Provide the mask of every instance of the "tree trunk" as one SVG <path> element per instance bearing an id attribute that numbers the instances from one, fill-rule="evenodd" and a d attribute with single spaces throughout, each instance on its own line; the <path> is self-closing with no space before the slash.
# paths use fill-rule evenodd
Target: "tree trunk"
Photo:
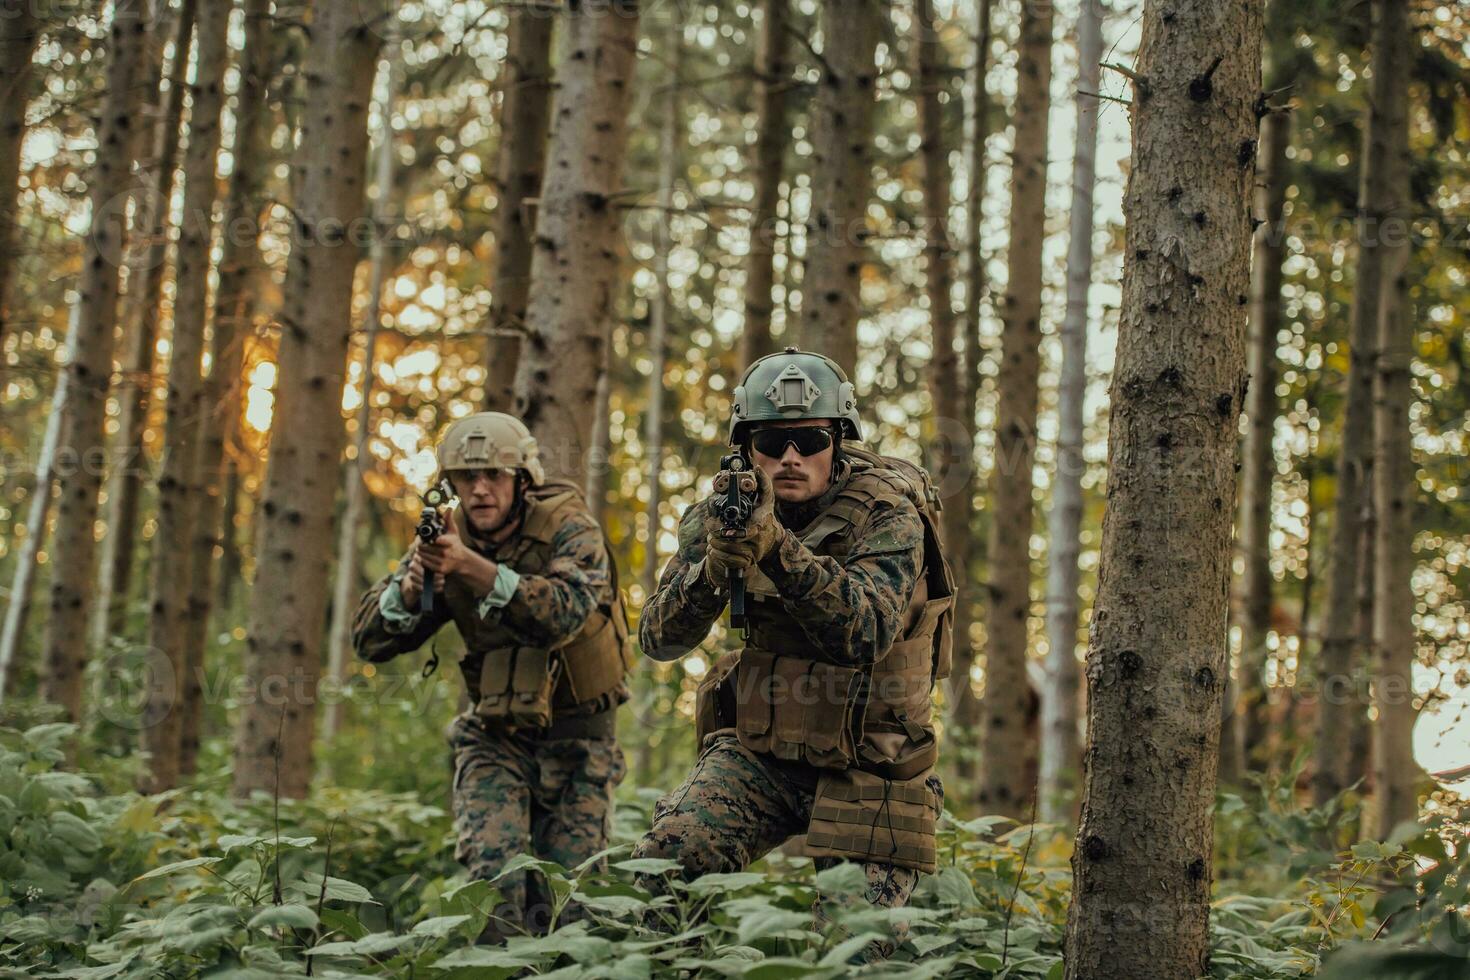
<path id="1" fill-rule="evenodd" d="M 670 227 L 682 134 L 681 101 L 684 18 L 681 7 L 672 8 L 668 36 L 669 81 L 666 88 L 659 151 L 660 162 L 654 262 L 655 294 L 651 299 L 649 348 L 651 363 L 645 424 L 645 450 L 649 462 L 648 497 L 645 508 L 647 529 L 641 572 L 641 582 L 645 596 L 652 596 L 657 583 L 659 522 L 663 452 L 664 374 L 666 365 L 669 309 L 669 256 L 673 246 Z M 766 330 L 769 335 L 769 279 L 767 285 Z"/>
<path id="2" fill-rule="evenodd" d="M 59 454 L 79 462 L 62 475 L 54 544 L 49 619 L 44 658 L 43 698 L 61 706 L 69 719 L 79 721 L 91 607 L 96 575 L 95 529 L 103 471 L 99 456 L 105 456 L 105 410 L 111 378 L 119 289 L 119 269 L 126 249 L 126 202 L 131 166 L 139 148 L 135 120 L 148 73 L 150 20 L 147 0 L 117 0 L 109 33 L 107 79 L 88 194 L 91 210 L 91 230 L 84 238 L 75 356 L 68 365 L 69 383 L 63 414 Z"/>
<path id="3" fill-rule="evenodd" d="M 1083 509 L 1082 479 L 1086 466 L 1083 454 L 1089 296 L 1093 263 L 1093 216 L 1099 100 L 1091 94 L 1099 91 L 1103 12 L 1101 0 L 1083 0 L 1077 28 L 1078 59 L 1076 146 L 1073 163 L 1065 314 L 1061 330 L 1062 361 L 1058 397 L 1059 427 L 1056 472 L 1050 520 L 1051 556 L 1047 584 L 1047 682 L 1041 698 L 1040 805 L 1043 821 L 1069 824 L 1073 820 L 1081 767 L 1079 669 L 1076 655 L 1079 620 L 1080 538 Z"/>
<path id="4" fill-rule="evenodd" d="M 30 100 L 33 55 L 42 29 L 36 3 L 24 2 L 11 5 L 0 21 L 0 82 L 0 350 L 13 319 L 9 304 L 10 289 L 19 252 L 17 207 L 20 154 L 26 131 L 26 113 Z"/>
<path id="5" fill-rule="evenodd" d="M 68 367 L 77 356 L 77 315 L 80 308 L 74 304 L 71 310 L 65 363 L 60 366 L 46 428 L 37 456 L 35 481 L 31 494 L 25 527 L 25 535 L 16 562 L 3 626 L 0 630 L 0 703 L 2 703 L 15 662 L 29 609 L 29 601 L 40 547 L 44 540 L 64 411 L 71 374 Z"/>
<path id="6" fill-rule="evenodd" d="M 202 368 L 208 285 L 213 236 L 217 162 L 220 148 L 225 71 L 229 60 L 228 23 L 232 5 L 206 1 L 200 5 L 189 141 L 184 160 L 184 200 L 178 251 L 163 460 L 158 483 L 158 516 L 153 548 L 148 645 L 167 666 L 172 682 L 151 687 L 142 732 L 144 750 L 150 754 L 150 773 L 145 779 L 146 792 L 160 792 L 176 786 L 180 772 L 182 720 L 196 684 L 185 644 L 190 617 L 188 598 L 197 570 L 195 528 L 201 490 L 197 476 L 205 401 Z"/>
<path id="7" fill-rule="evenodd" d="M 545 164 L 552 89 L 551 40 L 555 18 L 530 6 L 508 6 L 507 50 L 502 101 L 500 145 L 496 176 L 495 248 L 492 271 L 492 296 L 486 366 L 486 410 L 508 411 L 514 403 L 515 380 L 525 326 L 533 249 L 533 211 L 530 202 L 540 194 Z"/>
<path id="8" fill-rule="evenodd" d="M 1359 184 L 1358 252 L 1349 340 L 1350 356 L 1343 424 L 1337 462 L 1337 499 L 1329 557 L 1328 601 L 1324 613 L 1324 639 L 1320 653 L 1319 704 L 1313 796 L 1319 805 L 1353 784 L 1361 774 L 1352 771 L 1351 734 L 1366 709 L 1366 685 L 1360 682 L 1372 633 L 1361 630 L 1372 622 L 1372 610 L 1361 606 L 1358 596 L 1370 604 L 1372 593 L 1359 579 L 1372 573 L 1372 562 L 1362 562 L 1363 549 L 1371 549 L 1373 539 L 1364 537 L 1365 517 L 1372 504 L 1374 436 L 1373 380 L 1384 254 L 1382 221 L 1390 194 L 1387 136 L 1384 131 L 1387 100 L 1392 98 L 1394 81 L 1375 68 L 1368 101 Z M 1375 42 L 1373 57 L 1388 56 Z"/>
<path id="9" fill-rule="evenodd" d="M 1238 419 L 1247 385 L 1245 343 L 1251 240 L 1250 205 L 1261 77 L 1262 1 L 1205 5 L 1178 0 L 1145 0 L 1133 106 L 1132 162 L 1124 209 L 1128 227 L 1108 449 L 1109 475 L 1097 596 L 1088 651 L 1088 742 L 1083 805 L 1072 863 L 1075 881 L 1065 941 L 1066 977 L 1176 980 L 1208 975 L 1213 813 L 1221 707 L 1227 665 L 1227 619 Z"/>
<path id="10" fill-rule="evenodd" d="M 387 268 L 387 239 L 394 225 L 394 135 L 391 123 L 396 95 L 401 85 L 397 44 L 391 40 L 383 52 L 387 63 L 387 89 L 381 112 L 387 127 L 377 149 L 373 222 L 375 231 L 371 247 L 368 304 L 365 317 L 362 400 L 358 410 L 353 459 L 347 464 L 344 491 L 345 504 L 338 531 L 335 580 L 328 645 L 328 674 L 335 695 L 345 689 L 351 642 L 351 621 L 360 589 L 357 542 L 368 500 L 365 477 L 371 465 L 367 451 L 372 419 L 371 399 L 376 378 L 376 347 L 381 324 L 381 299 Z M 330 740 L 339 732 L 342 713 L 342 698 L 335 696 L 326 704 L 323 735 Z"/>
<path id="11" fill-rule="evenodd" d="M 754 192 L 750 218 L 750 238 L 744 290 L 744 319 L 740 344 L 740 362 L 743 367 L 774 350 L 771 334 L 773 309 L 774 260 L 785 143 L 789 135 L 785 110 L 786 95 L 791 76 L 786 37 L 790 0 L 765 0 L 761 7 L 762 19 L 754 65 L 756 122 L 751 164 Z"/>
<path id="12" fill-rule="evenodd" d="M 195 480 L 199 490 L 187 605 L 186 649 L 188 674 L 181 731 L 181 773 L 194 773 L 201 734 L 202 684 L 214 596 L 215 554 L 227 529 L 223 522 L 227 443 L 236 441 L 240 412 L 244 346 L 255 310 L 251 283 L 260 263 L 258 245 L 263 190 L 272 155 L 268 92 L 273 62 L 272 27 L 269 0 L 245 0 L 245 44 L 237 102 L 234 165 L 222 226 L 226 230 L 220 265 L 211 352 L 212 369 L 204 383 L 201 413 L 200 451 Z"/>
<path id="13" fill-rule="evenodd" d="M 996 450 L 992 482 L 992 524 L 989 548 L 988 648 L 981 742 L 983 767 L 979 801 L 986 812 L 1022 818 L 1034 788 L 1026 776 L 1034 764 L 1037 749 L 1024 724 L 1032 695 L 1026 667 L 1031 599 L 1030 541 L 1033 524 L 1033 466 L 1036 440 L 1042 276 L 1053 12 L 1051 4 L 1025 4 L 1022 9 L 1016 101 L 1008 280 L 1005 300 L 1002 358 L 997 381 Z"/>
<path id="14" fill-rule="evenodd" d="M 345 432 L 341 412 L 345 364 L 352 324 L 351 305 L 358 250 L 351 246 L 351 232 L 363 219 L 368 141 L 367 119 L 381 38 L 375 33 L 390 10 L 384 0 L 319 0 L 314 9 L 306 68 L 307 93 L 297 165 L 300 193 L 295 203 L 295 227 L 280 318 L 281 340 L 272 442 L 261 509 L 255 583 L 250 599 L 246 670 L 254 696 L 242 706 L 236 736 L 233 792 L 238 796 L 275 788 L 285 797 L 304 797 L 310 784 L 317 680 L 320 668 L 333 540 L 331 502 L 338 488 Z"/>
<path id="15" fill-rule="evenodd" d="M 857 324 L 862 314 L 861 273 L 868 254 L 866 212 L 870 198 L 877 39 L 886 7 L 877 0 L 824 0 L 822 7 L 822 75 L 812 107 L 812 182 L 806 240 L 807 253 L 801 312 L 803 348 L 829 356 L 855 379 L 857 355 Z"/>
<path id="16" fill-rule="evenodd" d="M 1412 750 L 1412 733 L 1415 720 L 1412 680 L 1416 641 L 1413 619 L 1415 600 L 1411 585 L 1414 534 L 1413 513 L 1418 491 L 1413 461 L 1410 416 L 1412 400 L 1411 367 L 1415 349 L 1415 331 L 1407 280 L 1414 212 L 1410 183 L 1408 111 L 1411 32 L 1405 0 L 1376 0 L 1373 7 L 1374 105 L 1381 113 L 1386 196 L 1377 215 L 1384 251 L 1378 320 L 1378 344 L 1374 399 L 1375 582 L 1373 628 L 1375 706 L 1379 709 L 1374 741 L 1375 829 L 1378 837 L 1387 838 L 1398 824 L 1417 818 L 1416 778 L 1419 772 Z"/>
<path id="17" fill-rule="evenodd" d="M 541 193 L 527 311 L 527 336 L 516 374 L 516 412 L 538 438 L 547 474 L 583 483 L 587 476 L 598 381 L 606 363 L 609 331 L 617 288 L 620 213 L 614 197 L 620 192 L 638 39 L 637 0 L 616 0 L 607 4 L 578 5 L 565 16 L 557 93 L 549 149 L 550 166 Z"/>
<path id="18" fill-rule="evenodd" d="M 982 297 L 987 283 L 982 244 L 983 205 L 988 168 L 987 145 L 990 128 L 987 82 L 992 40 L 992 0 L 980 0 L 975 45 L 970 71 L 966 145 L 968 162 L 966 209 L 965 294 L 961 420 L 972 454 L 977 434 L 975 414 L 980 390 Z M 958 498 L 943 511 L 945 544 L 955 579 L 953 671 L 947 695 L 950 706 L 949 752 L 964 795 L 974 790 L 978 768 L 976 759 L 981 707 L 972 685 L 974 654 L 971 633 L 976 592 L 971 583 L 971 566 L 974 549 L 972 525 L 976 479 L 973 465 L 954 495 Z"/>
<path id="19" fill-rule="evenodd" d="M 610 319 L 603 343 L 603 358 L 594 388 L 591 440 L 584 476 L 586 497 L 591 511 L 600 525 L 604 522 L 606 513 L 606 496 L 611 456 L 610 403 L 612 378 L 610 355 L 613 332 Z"/>
<path id="20" fill-rule="evenodd" d="M 190 48 L 198 0 L 183 0 L 173 27 L 173 60 L 169 69 L 167 94 L 153 134 L 151 185 L 137 191 L 134 227 L 141 232 L 131 245 L 124 333 L 130 390 L 119 393 L 118 461 L 108 493 L 107 533 L 102 542 L 93 642 L 97 649 L 123 630 L 137 556 L 139 502 L 149 467 L 145 441 L 154 382 L 162 286 L 167 269 L 169 213 L 176 177 Z"/>
<path id="21" fill-rule="evenodd" d="M 1242 661 L 1237 685 L 1241 696 L 1233 709 L 1227 703 L 1221 755 L 1222 781 L 1237 782 L 1245 770 L 1265 766 L 1263 741 L 1270 726 L 1265 680 L 1274 582 L 1270 567 L 1270 538 L 1276 457 L 1273 444 L 1278 405 L 1276 390 L 1276 348 L 1281 316 L 1282 263 L 1285 257 L 1284 203 L 1289 179 L 1287 153 L 1291 138 L 1291 117 L 1284 111 L 1271 111 L 1262 121 L 1257 160 L 1258 174 L 1253 211 L 1260 222 L 1253 248 L 1249 343 L 1247 359 L 1250 382 L 1245 410 L 1249 421 L 1244 441 L 1239 524 L 1244 573 L 1241 582 Z"/>

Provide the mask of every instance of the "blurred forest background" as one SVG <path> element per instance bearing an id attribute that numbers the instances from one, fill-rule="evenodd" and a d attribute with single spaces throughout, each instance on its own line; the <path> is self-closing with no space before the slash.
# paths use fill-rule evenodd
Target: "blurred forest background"
<path id="1" fill-rule="evenodd" d="M 944 495 L 946 543 L 960 581 L 956 680 L 943 691 L 948 842 L 967 858 L 917 900 L 994 926 L 931 935 L 944 968 L 1058 977 L 1086 738 L 1086 654 L 1101 553 L 1114 356 L 1124 295 L 1126 191 L 1141 78 L 1134 71 L 1154 0 L 917 0 L 583 3 L 464 0 L 17 0 L 0 18 L 0 585 L 7 589 L 0 676 L 9 775 L 2 776 L 0 961 L 134 971 L 164 955 L 178 976 L 215 962 L 295 973 L 311 938 L 402 932 L 398 946 L 331 950 L 367 973 L 430 960 L 468 928 L 454 922 L 407 937 L 410 922 L 473 914 L 444 846 L 449 772 L 442 729 L 459 707 L 453 632 L 436 640 L 437 672 L 421 656 L 375 666 L 352 661 L 343 617 L 407 547 L 443 425 L 486 406 L 524 414 L 561 474 L 583 479 L 612 541 L 633 615 L 717 467 L 734 380 L 753 357 L 791 343 L 833 354 L 853 375 L 872 447 L 928 465 Z M 1396 887 L 1413 860 L 1454 884 L 1459 791 L 1470 784 L 1470 282 L 1470 8 L 1457 3 L 1276 1 L 1265 4 L 1258 136 L 1238 151 L 1256 169 L 1251 292 L 1238 298 L 1251 384 L 1242 411 L 1219 777 L 1187 776 L 1214 804 L 1214 958 L 1217 976 L 1302 976 L 1343 939 L 1435 936 L 1419 886 Z M 721 625 L 702 650 L 674 664 L 641 662 L 619 727 L 631 774 L 620 792 L 622 839 L 693 761 L 693 687 L 728 640 Z M 330 874 L 302 856 L 306 917 L 167 932 L 146 910 L 255 907 L 221 884 L 332 839 L 357 835 Z M 339 874 L 332 908 L 352 907 L 349 876 L 394 914 L 332 921 L 310 889 Z M 100 879 L 117 921 L 63 922 L 36 913 L 46 903 L 72 904 Z M 182 889 L 123 884 L 172 860 L 211 868 Z M 735 935 L 723 942 L 799 959 L 778 931 Z M 65 811 L 81 828 L 48 843 L 38 836 Z M 777 860 L 768 901 L 804 873 Z M 554 947 L 494 969 L 553 966 Z M 607 962 L 660 954 L 608 946 Z M 1390 835 L 1416 818 L 1439 830 Z"/>

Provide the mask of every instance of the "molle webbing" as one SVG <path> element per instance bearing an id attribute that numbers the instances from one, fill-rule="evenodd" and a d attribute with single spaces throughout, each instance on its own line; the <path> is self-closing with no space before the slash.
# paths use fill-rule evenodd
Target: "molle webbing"
<path id="1" fill-rule="evenodd" d="M 859 770 L 823 775 L 818 785 L 806 839 L 807 854 L 890 864 L 931 873 L 937 870 L 934 834 L 939 801 L 921 777 L 903 781 L 887 780 Z"/>

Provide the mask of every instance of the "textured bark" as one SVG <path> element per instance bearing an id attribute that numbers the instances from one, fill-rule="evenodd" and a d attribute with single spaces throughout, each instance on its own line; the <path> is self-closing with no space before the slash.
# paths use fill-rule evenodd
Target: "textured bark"
<path id="1" fill-rule="evenodd" d="M 616 0 L 606 4 L 577 5 L 564 17 L 558 88 L 537 224 L 528 303 L 526 344 L 517 368 L 515 409 L 538 439 L 548 475 L 583 483 L 588 478 L 598 380 L 606 364 L 609 330 L 617 287 L 620 213 L 614 199 L 621 186 L 638 38 L 638 6 L 635 0 Z"/>
<path id="2" fill-rule="evenodd" d="M 297 159 L 300 192 L 295 202 L 295 226 L 280 321 L 279 375 L 270 455 L 261 507 L 255 586 L 250 597 L 246 673 L 253 696 L 242 705 L 235 742 L 234 791 L 239 797 L 277 786 L 285 797 L 303 797 L 310 783 L 316 695 L 330 579 L 333 510 L 345 437 L 341 406 L 357 251 L 350 236 L 363 217 L 368 143 L 367 119 L 380 41 L 373 29 L 387 13 L 386 0 L 321 0 L 314 7 L 305 69 L 307 92 Z"/>
<path id="3" fill-rule="evenodd" d="M 664 374 L 666 365 L 669 310 L 669 257 L 673 246 L 670 230 L 676 175 L 683 129 L 681 100 L 684 18 L 681 7 L 671 9 L 666 56 L 669 66 L 669 80 L 665 89 L 659 151 L 660 161 L 654 263 L 655 293 L 650 302 L 649 352 L 652 362 L 645 419 L 645 449 L 648 461 L 648 495 L 645 511 L 648 534 L 644 549 L 641 582 L 645 596 L 652 596 L 657 583 L 659 519 L 663 454 Z M 769 307 L 766 326 L 769 333 Z"/>
<path id="4" fill-rule="evenodd" d="M 855 376 L 857 353 L 857 324 L 862 313 L 861 274 L 868 252 L 865 214 L 870 199 L 877 40 L 885 9 L 880 0 L 824 0 L 822 7 L 822 73 L 812 107 L 812 172 L 811 205 L 806 234 L 807 260 L 802 289 L 802 347 L 831 357 L 851 376 Z"/>
<path id="5" fill-rule="evenodd" d="M 753 176 L 754 197 L 750 215 L 750 243 L 745 265 L 744 314 L 739 357 L 743 367 L 774 350 L 772 335 L 774 264 L 778 208 L 785 144 L 789 134 L 784 103 L 791 76 L 787 37 L 790 0 L 765 0 L 761 7 L 762 19 L 754 65 L 756 126 L 750 166 Z"/>
<path id="6" fill-rule="evenodd" d="M 88 190 L 93 225 L 84 239 L 78 315 L 76 319 L 77 354 L 68 367 L 69 383 L 63 414 L 59 453 L 84 463 L 68 467 L 62 477 L 52 561 L 50 616 L 44 651 L 43 698 L 61 706 L 69 720 L 79 720 L 90 616 L 96 575 L 95 527 L 103 469 L 98 457 L 105 454 L 104 415 L 111 378 L 119 288 L 119 271 L 126 249 L 125 209 L 132 162 L 139 149 L 137 112 L 148 77 L 150 22 L 146 0 L 117 0 L 109 33 L 107 79 L 101 118 L 96 129 L 97 147 Z"/>
<path id="7" fill-rule="evenodd" d="M 10 289 L 19 252 L 17 208 L 20 155 L 26 131 L 26 111 L 30 101 L 31 80 L 33 76 L 32 61 L 41 30 L 36 4 L 32 2 L 11 4 L 0 21 L 0 350 L 12 322 L 12 313 L 9 305 Z"/>
<path id="8" fill-rule="evenodd" d="M 495 248 L 491 273 L 492 299 L 486 365 L 486 410 L 509 411 L 514 402 L 515 380 L 525 327 L 533 250 L 533 209 L 529 202 L 540 194 L 544 172 L 552 90 L 551 39 L 555 19 L 531 5 L 508 7 L 507 50 L 501 120 L 501 139 L 496 176 L 498 198 L 495 216 Z"/>
<path id="9" fill-rule="evenodd" d="M 1053 14 L 1052 4 L 1027 4 L 1022 7 L 1016 100 L 1008 279 L 1003 311 L 1002 357 L 997 381 L 996 450 L 992 482 L 992 522 L 988 553 L 989 591 L 987 614 L 988 646 L 981 740 L 983 767 L 979 800 L 985 811 L 1021 819 L 1034 789 L 1027 776 L 1035 764 L 1037 744 L 1027 731 L 1026 718 L 1032 694 L 1027 668 L 1031 573 L 1030 542 L 1033 524 L 1033 467 L 1036 443 L 1042 274 Z"/>
<path id="10" fill-rule="evenodd" d="M 1379 709 L 1374 741 L 1375 831 L 1383 839 L 1399 824 L 1417 818 L 1416 781 L 1420 771 L 1412 754 L 1412 734 L 1415 718 L 1411 672 L 1415 659 L 1414 596 L 1411 586 L 1414 532 L 1413 511 L 1418 489 L 1413 460 L 1410 410 L 1413 399 L 1410 370 L 1414 354 L 1415 325 L 1408 294 L 1409 233 L 1414 214 L 1411 194 L 1408 137 L 1408 88 L 1411 40 L 1407 0 L 1375 0 L 1373 29 L 1375 104 L 1382 113 L 1386 197 L 1380 215 L 1384 255 L 1378 317 L 1378 343 L 1374 395 L 1375 577 L 1373 627 L 1375 705 Z M 1385 84 L 1381 94 L 1376 83 L 1381 74 Z"/>
<path id="11" fill-rule="evenodd" d="M 993 0 L 981 0 L 977 10 L 976 40 L 970 68 L 966 145 L 968 161 L 968 181 L 966 202 L 965 303 L 963 320 L 962 403 L 961 421 L 972 452 L 977 435 L 976 411 L 980 387 L 982 298 L 986 288 L 986 272 L 982 246 L 983 205 L 988 164 L 986 149 L 990 128 L 987 79 L 990 62 Z M 971 684 L 975 655 L 971 634 L 976 593 L 970 575 L 974 546 L 972 525 L 976 480 L 973 466 L 956 491 L 957 499 L 944 510 L 944 538 L 955 580 L 954 629 L 954 666 L 947 695 L 950 707 L 948 751 L 964 793 L 973 788 L 978 770 L 976 752 L 982 708 Z"/>
<path id="12" fill-rule="evenodd" d="M 121 634 L 132 589 L 137 547 L 139 504 L 148 470 L 145 439 L 153 389 L 162 290 L 168 255 L 168 222 L 178 160 L 189 54 L 198 0 L 183 0 L 173 25 L 173 63 L 169 66 L 168 87 L 153 135 L 152 153 L 145 170 L 151 182 L 139 190 L 135 199 L 135 239 L 130 246 L 124 358 L 129 390 L 119 393 L 118 450 L 114 458 L 122 463 L 112 474 L 107 506 L 107 533 L 102 542 L 93 642 L 99 650 L 110 636 Z"/>
<path id="13" fill-rule="evenodd" d="M 1227 701 L 1221 751 L 1221 782 L 1238 782 L 1243 771 L 1265 765 L 1263 741 L 1270 726 L 1265 679 L 1273 588 L 1270 560 L 1272 497 L 1276 467 L 1273 439 L 1278 411 L 1276 353 L 1281 317 L 1282 263 L 1285 257 L 1284 202 L 1289 181 L 1287 151 L 1291 137 L 1291 119 L 1285 112 L 1271 112 L 1262 120 L 1257 162 L 1258 173 L 1253 212 L 1260 225 L 1253 247 L 1249 342 L 1247 361 L 1250 381 L 1245 412 L 1249 420 L 1244 440 L 1238 542 L 1244 559 L 1241 593 L 1242 660 L 1237 681 L 1240 697 L 1233 710 Z"/>
<path id="14" fill-rule="evenodd" d="M 255 308 L 251 283 L 260 263 L 258 244 L 264 187 L 272 156 L 268 91 L 273 62 L 272 27 L 269 0 L 245 0 L 245 41 L 236 111 L 234 166 L 222 221 L 224 233 L 211 348 L 211 371 L 204 383 L 200 423 L 200 449 L 195 479 L 198 495 L 187 604 L 186 650 L 187 672 L 181 734 L 181 773 L 194 773 L 201 733 L 202 683 L 211 614 L 214 606 L 215 553 L 225 533 L 223 487 L 229 467 L 225 446 L 236 441 L 242 397 L 243 352 Z"/>
<path id="15" fill-rule="evenodd" d="M 1251 234 L 1249 207 L 1254 171 L 1262 32 L 1262 0 L 1207 5 L 1181 0 L 1146 0 L 1134 97 L 1131 174 L 1125 198 L 1126 247 L 1108 449 L 1109 475 L 1099 578 L 1087 659 L 1088 733 L 1083 806 L 1072 864 L 1075 881 L 1065 943 L 1066 977 L 1177 980 L 1208 975 L 1213 806 L 1224 679 L 1237 426 L 1245 390 L 1245 341 Z"/>
<path id="16" fill-rule="evenodd" d="M 1047 682 L 1042 694 L 1039 797 L 1042 819 L 1051 823 L 1072 821 L 1081 768 L 1079 669 L 1076 655 L 1079 620 L 1080 538 L 1083 504 L 1082 477 L 1086 467 L 1083 455 L 1088 306 L 1093 264 L 1093 216 L 1099 100 L 1091 94 L 1099 91 L 1103 12 L 1101 0 L 1083 0 L 1077 28 L 1079 68 L 1076 97 L 1076 140 L 1072 176 L 1065 315 L 1061 329 L 1062 360 L 1058 396 L 1059 427 L 1056 471 L 1050 520 L 1051 560 L 1048 570 L 1046 614 L 1048 643 Z"/>
<path id="17" fill-rule="evenodd" d="M 1373 495 L 1373 376 L 1384 257 L 1383 220 L 1390 193 L 1384 113 L 1395 82 L 1375 67 L 1370 84 L 1360 174 L 1357 233 L 1358 251 L 1349 341 L 1350 361 L 1336 471 L 1337 496 L 1329 558 L 1329 586 L 1324 618 L 1324 636 L 1319 658 L 1319 704 L 1313 797 L 1321 804 L 1356 781 L 1362 772 L 1353 770 L 1350 733 L 1362 723 L 1367 695 L 1364 672 L 1371 635 L 1372 610 L 1361 607 L 1358 596 L 1371 603 L 1371 586 L 1360 579 L 1372 573 L 1372 561 L 1363 561 L 1364 549 L 1371 551 L 1371 537 L 1364 536 Z M 1374 58 L 1390 55 L 1375 43 Z"/>
<path id="18" fill-rule="evenodd" d="M 337 691 L 344 690 L 351 647 L 351 620 L 361 588 L 357 544 L 368 501 L 365 477 L 370 467 L 368 448 L 372 419 L 371 401 L 376 377 L 376 347 L 381 325 L 381 302 L 387 264 L 387 238 L 393 226 L 394 155 L 395 151 L 392 119 L 397 92 L 401 86 L 397 46 L 391 42 L 384 48 L 389 71 L 386 98 L 380 110 L 386 129 L 376 151 L 373 214 L 374 234 L 370 255 L 369 291 L 364 330 L 364 361 L 353 458 L 345 467 L 344 506 L 339 524 L 331 620 L 328 642 L 328 675 Z M 341 727 L 342 699 L 335 697 L 325 707 L 323 735 L 330 740 Z"/>
<path id="19" fill-rule="evenodd" d="M 152 573 L 148 643 L 160 667 L 166 661 L 171 682 L 152 685 L 141 735 L 144 748 L 150 755 L 150 770 L 144 781 L 147 792 L 159 792 L 176 786 L 180 772 L 182 721 L 195 682 L 186 651 L 189 591 L 195 568 L 195 522 L 201 494 L 197 474 L 205 404 L 202 365 L 222 111 L 224 103 L 224 74 L 230 57 L 227 39 L 230 4 L 203 2 L 198 12 L 196 69 L 192 90 L 189 143 L 184 158 L 183 216 L 178 247 L 176 285 L 167 388 L 164 452 L 157 488 L 158 506 L 157 529 L 152 540 Z"/>

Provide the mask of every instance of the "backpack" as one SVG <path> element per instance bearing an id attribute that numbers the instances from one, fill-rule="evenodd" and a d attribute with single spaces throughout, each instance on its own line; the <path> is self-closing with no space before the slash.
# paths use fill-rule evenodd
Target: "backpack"
<path id="1" fill-rule="evenodd" d="M 904 459 L 880 454 L 871 450 L 844 443 L 842 453 L 874 468 L 888 471 L 898 477 L 903 485 L 905 494 L 919 512 L 924 528 L 924 571 L 930 603 L 942 599 L 949 600 L 940 614 L 935 632 L 935 653 L 932 680 L 949 677 L 952 668 L 954 579 L 943 550 L 940 528 L 941 505 L 938 494 L 926 470 Z"/>

